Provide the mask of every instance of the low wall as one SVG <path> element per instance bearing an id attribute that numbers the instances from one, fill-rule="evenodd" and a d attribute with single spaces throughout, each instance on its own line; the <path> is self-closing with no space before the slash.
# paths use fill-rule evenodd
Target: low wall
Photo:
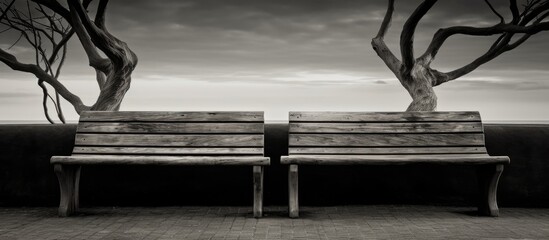
<path id="1" fill-rule="evenodd" d="M 300 166 L 300 203 L 304 205 L 383 204 L 389 203 L 463 205 L 475 205 L 477 191 L 474 167 L 464 166 L 423 166 Z M 91 166 L 83 168 L 81 183 L 81 201 L 83 206 L 100 205 L 114 206 L 151 205 L 252 205 L 252 167 L 234 166 L 201 167 L 129 166 Z M 48 159 L 53 155 L 71 155 L 76 125 L 0 125 L 0 206 L 54 206 L 59 203 L 58 183 Z M 517 125 L 487 124 L 485 128 L 487 148 L 491 155 L 506 155 L 511 157 L 511 164 L 505 169 L 500 182 L 498 198 L 500 206 L 549 207 L 549 151 L 549 125 Z M 287 167 L 279 164 L 280 156 L 287 154 L 287 124 L 267 124 L 265 129 L 266 139 L 266 155 L 272 158 L 272 165 L 265 170 L 265 205 L 287 205 Z"/>

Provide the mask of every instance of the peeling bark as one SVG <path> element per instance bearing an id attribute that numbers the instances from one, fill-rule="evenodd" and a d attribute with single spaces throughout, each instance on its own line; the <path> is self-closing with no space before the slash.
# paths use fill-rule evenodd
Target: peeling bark
<path id="1" fill-rule="evenodd" d="M 406 88 L 412 98 L 412 101 L 408 107 L 406 111 L 435 111 L 437 106 L 437 97 L 433 88 L 433 82 L 436 82 L 436 76 L 427 68 L 418 64 L 415 64 L 410 73 L 410 78 L 406 81 L 408 84 Z"/>

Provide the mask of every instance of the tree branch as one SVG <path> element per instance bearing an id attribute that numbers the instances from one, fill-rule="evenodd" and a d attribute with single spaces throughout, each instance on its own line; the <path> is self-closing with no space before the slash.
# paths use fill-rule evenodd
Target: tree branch
<path id="1" fill-rule="evenodd" d="M 517 47 L 530 38 L 532 34 L 525 34 L 525 35 L 521 37 L 521 38 L 517 40 L 513 43 L 512 44 L 508 44 L 507 48 L 509 49 L 508 50 L 511 50 Z M 548 17 L 549 16 L 549 12 L 547 12 L 541 16 L 533 23 L 536 24 L 540 22 L 544 19 Z"/>
<path id="2" fill-rule="evenodd" d="M 460 68 L 447 73 L 445 74 L 449 77 L 445 79 L 441 79 L 441 81 L 437 82 L 436 85 L 439 85 L 445 82 L 451 81 L 456 79 L 471 72 L 483 64 L 495 58 L 504 52 L 504 47 L 500 47 L 500 48 L 489 50 L 487 52 L 470 63 Z"/>
<path id="3" fill-rule="evenodd" d="M 9 3 L 11 4 L 8 4 L 5 10 L 4 10 L 0 16 L 0 21 L 4 18 L 9 10 L 13 4 L 14 4 L 15 0 L 13 0 Z"/>
<path id="4" fill-rule="evenodd" d="M 38 84 L 42 90 L 43 94 L 42 104 L 43 110 L 44 113 L 47 120 L 52 124 L 56 123 L 50 118 L 48 108 L 47 106 L 47 102 L 49 95 L 47 88 L 44 84 L 42 80 L 40 80 L 39 79 Z M 55 102 L 54 103 L 55 105 Z"/>
<path id="5" fill-rule="evenodd" d="M 70 12 L 57 1 L 55 0 L 31 0 L 36 3 L 47 7 L 53 11 L 54 12 L 62 16 L 64 19 L 70 23 L 71 19 L 70 16 Z"/>
<path id="6" fill-rule="evenodd" d="M 78 19 L 85 29 L 91 41 L 111 60 L 113 64 L 122 64 L 124 57 L 121 53 L 123 51 L 118 44 L 114 41 L 102 30 L 92 23 L 88 15 L 85 11 L 84 7 L 80 4 L 79 0 L 68 0 L 69 6 L 72 16 L 73 20 Z"/>
<path id="7" fill-rule="evenodd" d="M 523 16 L 522 20 L 520 21 L 520 25 L 524 26 L 525 25 L 529 22 L 533 20 L 540 14 L 545 11 L 549 9 L 549 1 L 544 2 L 538 5 L 539 1 L 531 1 L 525 8 L 525 9 L 521 15 Z"/>
<path id="8" fill-rule="evenodd" d="M 91 39 L 84 28 L 82 28 L 82 23 L 80 19 L 76 13 L 73 14 L 73 11 L 69 11 L 58 2 L 54 0 L 31 0 L 40 5 L 46 6 L 54 12 L 62 16 L 72 27 L 72 31 L 75 31 L 88 57 L 89 65 L 99 71 L 107 72 L 110 67 L 110 61 L 104 58 L 100 55 Z M 90 0 L 86 0 L 81 4 L 76 0 L 77 4 L 81 6 L 84 12 L 92 1 Z M 64 42 L 68 41 L 71 38 L 69 36 L 67 39 L 63 39 Z M 58 52 L 60 47 L 56 47 Z"/>
<path id="9" fill-rule="evenodd" d="M 400 38 L 400 44 L 402 59 L 403 64 L 405 68 L 410 69 L 412 68 L 415 62 L 413 50 L 413 43 L 415 30 L 420 20 L 437 1 L 438 0 L 424 0 L 415 10 L 405 23 L 402 30 Z"/>
<path id="10" fill-rule="evenodd" d="M 65 119 L 61 103 L 60 98 L 60 94 L 56 91 L 55 90 L 56 98 L 56 108 L 58 117 L 63 124 L 66 124 L 66 119 Z"/>
<path id="11" fill-rule="evenodd" d="M 72 28 L 58 43 L 54 46 L 51 56 L 49 60 L 50 64 L 53 63 L 54 60 L 58 53 L 61 49 L 66 47 L 66 44 L 74 34 L 74 30 Z"/>
<path id="12" fill-rule="evenodd" d="M 388 47 L 385 43 L 383 39 L 391 24 L 393 12 L 394 12 L 394 0 L 389 0 L 387 10 L 380 28 L 376 37 L 372 39 L 371 44 L 374 50 L 377 54 L 397 77 L 397 78 L 401 79 L 400 74 L 401 63 Z"/>
<path id="13" fill-rule="evenodd" d="M 440 48 L 447 39 L 451 36 L 457 34 L 461 34 L 475 36 L 488 36 L 497 34 L 510 33 L 523 33 L 532 35 L 541 31 L 549 30 L 549 22 L 542 22 L 544 23 L 535 24 L 528 26 L 520 26 L 512 24 L 499 24 L 489 27 L 482 27 L 456 26 L 438 30 L 435 34 L 431 42 L 426 51 L 420 58 L 430 63 L 434 59 Z"/>
<path id="14" fill-rule="evenodd" d="M 4 63 L 8 66 L 14 70 L 31 73 L 35 75 L 39 80 L 43 80 L 49 84 L 65 99 L 73 105 L 77 113 L 84 111 L 89 109 L 91 107 L 84 105 L 81 99 L 77 96 L 72 93 L 62 84 L 59 81 L 37 66 L 32 64 L 25 64 L 18 61 L 16 57 L 0 49 L 0 61 Z"/>
<path id="15" fill-rule="evenodd" d="M 513 24 L 517 24 L 520 20 L 520 14 L 518 9 L 517 2 L 516 0 L 510 0 L 510 8 L 513 18 L 512 22 Z"/>
<path id="16" fill-rule="evenodd" d="M 393 12 L 394 12 L 394 0 L 389 0 L 387 10 L 382 23 L 379 30 L 377 36 L 376 34 L 376 38 L 378 38 L 383 39 L 391 24 Z"/>
<path id="17" fill-rule="evenodd" d="M 121 41 L 106 31 L 105 17 L 108 0 L 99 0 L 95 22 L 91 20 L 86 8 L 92 0 L 67 0 L 68 6 L 60 3 L 56 0 L 31 0 L 39 6 L 33 13 L 43 14 L 35 18 L 29 14 L 10 11 L 8 15 L 20 15 L 19 18 L 15 17 L 10 30 L 17 30 L 35 50 L 36 64 L 27 64 L 19 62 L 15 56 L 5 51 L 0 48 L 0 60 L 13 70 L 30 73 L 37 77 L 42 88 L 46 93 L 43 103 L 46 108 L 46 115 L 49 105 L 49 98 L 54 104 L 62 122 L 63 121 L 59 98 L 61 96 L 71 103 L 78 113 L 87 109 L 104 110 L 118 110 L 121 102 L 130 85 L 132 72 L 137 64 L 137 57 L 125 42 Z M 101 90 L 95 103 L 91 106 L 84 105 L 79 97 L 73 94 L 62 85 L 57 78 L 63 65 L 68 40 L 75 32 L 88 56 L 91 66 L 95 69 L 97 74 L 96 78 Z M 56 100 L 46 92 L 51 88 L 42 87 L 48 84 L 56 90 Z M 2 19 L 0 23 L 10 26 L 10 17 Z M 46 64 L 46 69 L 41 68 L 40 64 Z M 50 42 L 52 55 L 46 56 L 46 53 L 50 54 Z M 3 7 L 7 6 L 7 2 L 0 4 Z M 63 23 L 68 23 L 71 27 L 66 27 Z M 60 56 L 62 50 L 64 56 Z"/>
<path id="18" fill-rule="evenodd" d="M 36 65 L 39 66 L 40 66 L 39 58 L 39 54 L 41 50 L 40 45 L 42 45 L 38 43 L 36 29 L 34 26 L 30 8 L 29 0 L 26 1 L 27 8 L 29 15 L 30 25 L 29 27 L 31 32 L 32 32 L 34 39 L 35 53 L 35 57 Z M 30 43 L 30 40 L 29 41 Z"/>
<path id="19" fill-rule="evenodd" d="M 507 38 L 508 39 L 510 40 L 509 34 L 501 34 L 494 42 L 489 49 L 490 50 L 492 50 L 496 48 L 503 42 L 505 42 L 504 44 L 508 43 L 508 42 Z M 507 42 L 503 41 L 506 40 L 507 40 Z"/>
<path id="20" fill-rule="evenodd" d="M 400 71 L 402 64 L 400 60 L 394 55 L 382 39 L 377 38 L 373 38 L 371 44 L 374 50 L 377 54 L 384 62 L 389 69 L 394 73 L 397 78 L 401 79 L 401 75 Z"/>
<path id="21" fill-rule="evenodd" d="M 91 66 L 97 69 L 101 69 L 101 70 L 105 69 L 105 64 L 108 60 L 101 57 L 94 44 L 91 38 L 87 32 L 83 27 L 81 20 L 77 13 L 71 10 L 71 15 L 73 23 L 71 26 L 75 31 L 85 51 L 88 56 L 90 66 Z"/>
<path id="22" fill-rule="evenodd" d="M 491 60 L 505 52 L 509 51 L 516 48 L 530 38 L 532 34 L 538 33 L 534 31 L 535 32 L 531 33 L 526 32 L 525 35 L 520 38 L 513 43 L 509 44 L 513 34 L 509 34 L 499 43 L 497 47 L 493 47 L 480 57 L 476 59 L 472 62 L 460 68 L 453 71 L 446 73 L 449 77 L 446 81 L 454 80 L 460 77 L 469 73 L 479 67 L 483 64 Z M 549 16 L 549 12 L 546 12 L 535 20 L 530 27 L 534 26 L 539 25 L 542 20 Z M 545 30 L 549 30 L 549 22 L 545 22 L 546 26 L 547 26 Z"/>
<path id="23" fill-rule="evenodd" d="M 502 15 L 499 13 L 497 11 L 492 5 L 489 0 L 484 0 L 494 14 L 497 15 L 500 20 L 500 23 L 503 24 L 505 23 L 505 21 Z"/>
<path id="24" fill-rule="evenodd" d="M 99 29 L 106 30 L 105 21 L 105 15 L 106 9 L 108 2 L 108 0 L 100 0 L 94 22 L 95 24 Z"/>

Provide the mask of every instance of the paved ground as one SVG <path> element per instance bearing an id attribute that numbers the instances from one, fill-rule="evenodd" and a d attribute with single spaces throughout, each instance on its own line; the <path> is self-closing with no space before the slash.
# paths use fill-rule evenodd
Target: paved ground
<path id="1" fill-rule="evenodd" d="M 284 207 L 266 207 L 266 216 L 261 219 L 253 219 L 250 207 L 181 207 L 137 208 L 133 207 L 115 208 L 84 208 L 81 214 L 68 218 L 58 218 L 54 208 L 0 208 L 0 239 L 191 239 L 549 239 L 549 209 L 529 209 L 507 208 L 501 209 L 501 217 L 495 218 L 474 216 L 474 208 L 415 206 L 346 206 L 342 207 L 302 207 L 302 217 L 298 219 L 288 219 Z"/>

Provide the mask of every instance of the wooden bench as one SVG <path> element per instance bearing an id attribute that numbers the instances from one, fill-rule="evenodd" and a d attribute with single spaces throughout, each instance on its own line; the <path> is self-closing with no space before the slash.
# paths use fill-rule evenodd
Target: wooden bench
<path id="1" fill-rule="evenodd" d="M 50 159 L 59 181 L 61 197 L 58 214 L 66 217 L 79 209 L 79 184 L 81 167 L 85 165 L 110 165 L 114 164 L 125 165 L 248 165 L 253 166 L 253 192 L 254 198 L 253 209 L 254 217 L 261 217 L 263 204 L 263 167 L 270 164 L 270 159 L 264 156 L 264 117 L 263 112 L 99 112 L 89 111 L 81 114 L 75 138 L 75 145 L 71 156 L 55 156 Z"/>
<path id="2" fill-rule="evenodd" d="M 479 204 L 479 212 L 484 215 L 495 216 L 499 214 L 496 198 L 497 186 L 504 164 L 511 162 L 507 156 L 489 156 L 485 147 L 483 128 L 479 112 L 290 112 L 289 119 L 289 156 L 282 156 L 281 164 L 289 164 L 289 216 L 294 218 L 299 216 L 298 195 L 298 165 L 391 165 L 414 164 L 449 164 L 476 165 L 481 196 Z"/>

